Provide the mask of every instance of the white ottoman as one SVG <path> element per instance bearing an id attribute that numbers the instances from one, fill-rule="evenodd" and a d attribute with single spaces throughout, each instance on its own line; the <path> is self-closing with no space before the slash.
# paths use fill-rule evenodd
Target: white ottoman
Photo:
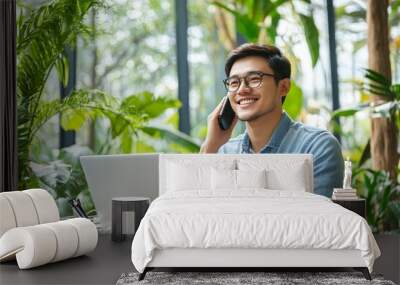
<path id="1" fill-rule="evenodd" d="M 78 256 L 83 255 L 95 249 L 98 239 L 98 235 L 96 227 L 89 219 L 81 218 L 77 218 L 61 221 L 59 221 L 59 213 L 55 202 L 51 195 L 46 191 L 41 189 L 31 189 L 31 190 L 8 192 L 0 193 L 0 262 L 16 258 L 18 265 L 20 269 L 26 269 Z"/>

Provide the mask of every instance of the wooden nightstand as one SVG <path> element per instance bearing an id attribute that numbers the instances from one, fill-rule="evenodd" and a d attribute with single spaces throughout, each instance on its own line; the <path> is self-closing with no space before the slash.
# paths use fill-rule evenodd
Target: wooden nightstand
<path id="1" fill-rule="evenodd" d="M 354 212 L 358 214 L 364 218 L 366 217 L 365 212 L 366 214 L 366 203 L 365 199 L 357 198 L 359 199 L 353 200 L 334 200 L 332 199 L 333 202 L 338 204 L 345 208 Z"/>

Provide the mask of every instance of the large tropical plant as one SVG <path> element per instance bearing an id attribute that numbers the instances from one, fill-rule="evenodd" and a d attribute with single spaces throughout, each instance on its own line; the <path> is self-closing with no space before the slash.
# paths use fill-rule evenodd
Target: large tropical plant
<path id="1" fill-rule="evenodd" d="M 59 110 L 67 107 L 70 101 L 63 101 L 59 102 L 58 110 L 52 109 L 50 105 L 43 103 L 42 96 L 44 92 L 46 82 L 51 72 L 55 66 L 62 83 L 68 83 L 68 63 L 64 51 L 66 46 L 72 46 L 78 35 L 87 32 L 87 28 L 83 23 L 87 11 L 92 7 L 100 5 L 99 1 L 95 0 L 70 1 L 66 0 L 60 0 L 48 3 L 36 9 L 28 10 L 26 14 L 21 11 L 17 24 L 17 92 L 18 114 L 18 144 L 19 188 L 25 188 L 30 186 L 33 174 L 29 166 L 30 148 L 35 135 L 42 125 Z"/>
<path id="2" fill-rule="evenodd" d="M 64 129 L 79 129 L 84 121 L 91 118 L 104 117 L 110 121 L 110 131 L 112 138 L 121 137 L 123 151 L 128 152 L 134 137 L 139 131 L 163 139 L 169 139 L 193 152 L 198 151 L 199 145 L 189 137 L 170 129 L 158 128 L 149 124 L 151 120 L 163 114 L 166 109 L 180 107 L 179 101 L 173 98 L 157 97 L 147 92 L 130 96 L 121 101 L 101 91 L 95 90 L 77 90 L 64 99 L 60 100 L 47 101 L 43 99 L 46 83 L 52 70 L 56 70 L 60 81 L 65 85 L 68 81 L 68 61 L 65 54 L 65 47 L 74 47 L 77 37 L 88 34 L 89 28 L 84 24 L 86 15 L 91 8 L 104 6 L 100 0 L 54 0 L 34 9 L 23 9 L 18 19 L 17 48 L 17 66 L 18 136 L 19 188 L 35 187 L 39 184 L 32 168 L 31 149 L 37 133 L 40 129 L 49 119 L 58 114 L 62 114 L 61 122 Z"/>
<path id="3" fill-rule="evenodd" d="M 314 68 L 319 58 L 319 33 L 313 18 L 313 9 L 310 1 L 306 0 L 302 1 L 298 1 L 304 6 L 302 10 L 295 8 L 296 1 L 288 0 L 275 0 L 263 1 L 242 0 L 238 1 L 213 1 L 212 4 L 233 16 L 237 33 L 243 37 L 246 41 L 267 44 L 275 44 L 278 33 L 277 31 L 280 22 L 288 17 L 279 11 L 279 7 L 285 7 L 292 11 L 295 19 L 303 29 L 307 45 L 309 49 L 312 65 Z M 299 116 L 303 107 L 303 93 L 301 88 L 293 81 L 283 107 L 291 117 L 296 118 Z M 229 34 L 226 24 L 221 26 L 225 27 L 224 33 Z M 297 60 L 292 61 L 293 65 Z"/>
<path id="4" fill-rule="evenodd" d="M 277 31 L 279 24 L 286 16 L 279 11 L 279 8 L 285 6 L 291 10 L 299 24 L 303 28 L 305 37 L 311 58 L 312 65 L 315 66 L 319 58 L 319 33 L 313 18 L 313 8 L 310 0 L 297 1 L 303 6 L 301 10 L 295 8 L 296 1 L 291 0 L 273 0 L 263 1 L 241 0 L 232 1 L 228 4 L 223 1 L 213 1 L 212 3 L 234 16 L 236 29 L 247 41 L 254 42 L 274 44 L 278 34 Z"/>
<path id="5" fill-rule="evenodd" d="M 400 225 L 400 196 L 399 171 L 397 166 L 395 174 L 380 170 L 374 170 L 364 166 L 371 157 L 370 148 L 370 140 L 368 140 L 363 150 L 359 160 L 355 166 L 354 185 L 358 190 L 360 195 L 366 199 L 367 219 L 374 232 L 380 232 L 398 230 Z M 370 95 L 374 94 L 380 96 L 385 100 L 377 101 L 372 101 L 349 108 L 345 108 L 338 110 L 333 113 L 332 118 L 341 117 L 354 117 L 358 112 L 365 111 L 370 111 L 370 118 L 386 118 L 395 124 L 398 133 L 400 125 L 400 84 L 391 84 L 389 80 L 381 74 L 369 69 L 365 69 L 365 79 L 360 85 L 362 93 Z"/>
<path id="6" fill-rule="evenodd" d="M 87 120 L 93 120 L 99 117 L 107 119 L 110 126 L 109 131 L 111 140 L 119 138 L 119 150 L 123 153 L 130 153 L 133 149 L 133 145 L 139 141 L 139 138 L 145 135 L 179 145 L 183 152 L 199 152 L 199 143 L 195 140 L 185 134 L 168 127 L 161 127 L 152 122 L 156 121 L 168 108 L 179 108 L 181 104 L 178 99 L 166 97 L 157 97 L 153 94 L 146 91 L 128 96 L 121 100 L 118 99 L 98 90 L 78 90 L 71 94 L 67 99 L 69 107 L 62 111 L 61 124 L 65 130 L 79 130 Z M 149 150 L 152 149 L 151 145 L 147 144 L 143 140 L 139 142 Z M 57 105 L 57 101 L 52 101 L 49 105 Z M 100 153 L 107 153 L 103 149 Z"/>
<path id="7" fill-rule="evenodd" d="M 370 118 L 377 118 L 381 117 L 391 119 L 395 124 L 398 132 L 400 125 L 400 84 L 393 84 L 383 75 L 370 69 L 365 69 L 365 79 L 359 86 L 362 93 L 368 96 L 372 96 L 372 94 L 378 95 L 385 99 L 377 102 L 370 101 L 361 103 L 355 106 L 348 108 L 342 108 L 337 110 L 332 113 L 332 120 L 339 117 L 354 117 L 358 112 L 365 111 L 370 111 Z M 365 146 L 360 159 L 357 165 L 361 166 L 371 157 L 370 150 L 370 139 Z"/>

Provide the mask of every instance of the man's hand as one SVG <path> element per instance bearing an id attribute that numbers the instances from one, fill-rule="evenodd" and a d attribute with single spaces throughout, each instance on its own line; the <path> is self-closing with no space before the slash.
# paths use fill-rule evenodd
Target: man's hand
<path id="1" fill-rule="evenodd" d="M 222 106 L 223 99 L 218 105 L 212 112 L 208 117 L 208 129 L 206 138 L 200 149 L 200 153 L 216 153 L 221 146 L 227 142 L 230 138 L 233 130 L 238 120 L 236 115 L 229 129 L 225 130 L 221 129 L 218 123 L 218 115 Z"/>

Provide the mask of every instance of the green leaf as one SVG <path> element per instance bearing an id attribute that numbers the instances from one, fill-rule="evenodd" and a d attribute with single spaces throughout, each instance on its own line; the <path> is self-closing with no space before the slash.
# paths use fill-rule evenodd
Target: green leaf
<path id="1" fill-rule="evenodd" d="M 81 15 L 82 13 L 80 5 L 80 0 L 75 0 L 76 4 L 76 13 L 77 15 Z"/>
<path id="2" fill-rule="evenodd" d="M 352 108 L 348 108 L 335 110 L 332 114 L 332 119 L 338 117 L 346 117 L 353 116 L 358 112 L 365 109 L 367 107 L 363 106 L 359 106 Z"/>
<path id="3" fill-rule="evenodd" d="M 366 72 L 365 77 L 369 79 L 374 82 L 379 83 L 383 85 L 388 87 L 388 89 L 390 85 L 390 81 L 383 75 L 373 70 L 369 69 L 365 69 Z"/>
<path id="4" fill-rule="evenodd" d="M 118 114 L 114 116 L 109 114 L 109 116 L 108 116 L 111 122 L 111 135 L 113 139 L 120 135 L 128 126 L 129 125 L 129 121 L 122 115 Z"/>
<path id="5" fill-rule="evenodd" d="M 77 197 L 80 201 L 83 208 L 88 215 L 90 215 L 91 211 L 93 211 L 95 208 L 94 202 L 93 201 L 89 190 L 88 189 L 84 189 L 86 190 L 81 191 Z"/>
<path id="6" fill-rule="evenodd" d="M 366 39 L 364 38 L 365 39 L 361 39 L 353 42 L 353 54 L 357 53 L 360 49 L 366 46 Z"/>
<path id="7" fill-rule="evenodd" d="M 238 32 L 249 41 L 251 42 L 255 42 L 257 41 L 260 29 L 257 22 L 255 21 L 251 18 L 244 14 L 242 14 L 235 10 L 228 7 L 220 2 L 214 1 L 212 4 L 221 8 L 230 13 L 235 17 L 235 21 L 236 27 Z"/>
<path id="8" fill-rule="evenodd" d="M 70 130 L 78 131 L 83 125 L 85 122 L 87 118 L 87 112 L 83 110 L 79 109 L 70 109 L 65 111 L 64 111 L 61 116 L 61 122 L 60 122 L 63 129 L 67 131 Z"/>
<path id="9" fill-rule="evenodd" d="M 395 98 L 395 99 L 400 101 L 400 84 L 395 84 L 393 85 L 392 85 L 390 89 L 393 94 L 394 92 Z"/>
<path id="10" fill-rule="evenodd" d="M 388 86 L 381 84 L 376 84 L 370 83 L 366 85 L 372 90 L 374 90 L 374 89 L 378 91 L 379 92 L 387 93 L 387 95 L 390 95 L 391 88 Z"/>
<path id="11" fill-rule="evenodd" d="M 238 16 L 239 14 L 238 12 L 233 9 L 232 9 L 225 5 L 220 2 L 216 1 L 212 1 L 211 4 L 223 9 L 228 12 L 232 14 L 234 16 Z"/>
<path id="12" fill-rule="evenodd" d="M 289 114 L 289 116 L 295 119 L 299 116 L 303 107 L 303 93 L 300 87 L 293 81 L 292 80 L 290 89 L 286 97 L 285 101 L 283 105 L 284 110 Z"/>
<path id="13" fill-rule="evenodd" d="M 131 133 L 127 130 L 129 129 L 127 127 L 122 133 L 120 137 L 120 146 L 123 153 L 131 153 L 132 149 L 133 142 Z"/>
<path id="14" fill-rule="evenodd" d="M 181 105 L 180 101 L 174 98 L 162 97 L 155 97 L 151 92 L 145 91 L 144 92 L 132 95 L 124 99 L 121 105 L 121 110 L 127 112 L 131 112 L 136 113 L 140 112 L 145 114 L 149 118 L 154 118 L 158 117 L 165 112 L 168 108 L 179 108 Z"/>
<path id="15" fill-rule="evenodd" d="M 299 15 L 304 29 L 306 40 L 309 50 L 313 67 L 315 66 L 319 58 L 319 32 L 315 24 L 314 20 L 312 16 L 308 16 L 300 13 Z"/>
<path id="16" fill-rule="evenodd" d="M 238 32 L 244 37 L 245 37 L 247 41 L 252 42 L 256 42 L 258 38 L 260 30 L 260 26 L 250 18 L 244 15 L 240 15 L 236 16 L 235 17 L 235 21 L 237 28 Z"/>
<path id="17" fill-rule="evenodd" d="M 190 152 L 194 153 L 198 153 L 200 149 L 200 144 L 195 141 L 194 139 L 187 135 L 176 131 L 174 130 L 157 127 L 153 127 L 147 126 L 149 127 L 144 127 L 140 130 L 147 134 L 155 138 L 165 139 L 167 141 L 171 142 L 176 143 L 184 147 Z"/>
<path id="18" fill-rule="evenodd" d="M 55 64 L 59 80 L 61 81 L 64 87 L 66 87 L 68 83 L 69 77 L 69 63 L 67 57 L 64 55 L 63 54 Z"/>
<path id="19" fill-rule="evenodd" d="M 178 112 L 174 112 L 172 115 L 165 120 L 165 123 L 172 126 L 174 129 L 178 129 L 179 125 L 179 114 Z"/>
<path id="20" fill-rule="evenodd" d="M 156 149 L 142 140 L 140 140 L 135 143 L 135 152 L 138 153 L 155 153 L 156 151 Z"/>

